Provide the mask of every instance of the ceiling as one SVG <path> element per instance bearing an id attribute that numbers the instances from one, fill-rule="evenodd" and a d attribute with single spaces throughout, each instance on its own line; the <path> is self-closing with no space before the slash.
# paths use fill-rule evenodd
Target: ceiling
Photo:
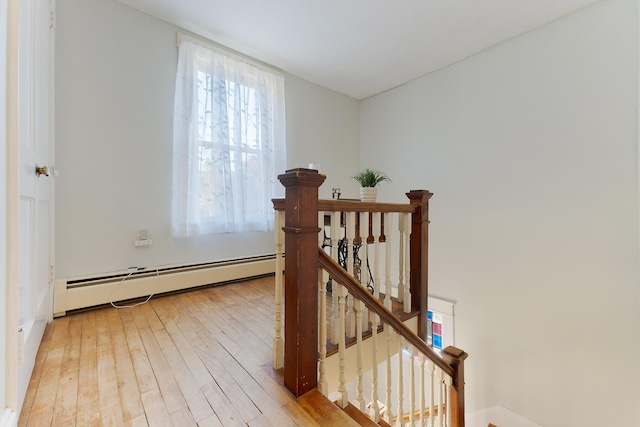
<path id="1" fill-rule="evenodd" d="M 363 99 L 385 91 L 461 60 L 485 49 L 562 17 L 600 0 L 268 0 L 117 0 L 130 6 L 322 86 L 358 99 Z"/>

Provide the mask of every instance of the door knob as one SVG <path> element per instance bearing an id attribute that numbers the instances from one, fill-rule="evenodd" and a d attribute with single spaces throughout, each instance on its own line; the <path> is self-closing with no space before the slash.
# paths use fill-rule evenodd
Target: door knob
<path id="1" fill-rule="evenodd" d="M 37 177 L 39 177 L 41 175 L 49 176 L 48 170 L 47 166 L 40 166 L 36 165 L 35 172 Z"/>
<path id="2" fill-rule="evenodd" d="M 35 171 L 37 178 L 41 175 L 48 176 L 57 177 L 58 173 L 57 169 L 55 167 L 39 166 L 36 163 Z"/>

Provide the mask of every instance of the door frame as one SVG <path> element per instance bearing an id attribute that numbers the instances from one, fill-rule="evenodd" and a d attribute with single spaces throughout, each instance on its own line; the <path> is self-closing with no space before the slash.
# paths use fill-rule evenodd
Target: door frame
<path id="1" fill-rule="evenodd" d="M 18 284 L 19 264 L 18 225 L 19 213 L 18 158 L 19 147 L 18 132 L 18 44 L 19 0 L 2 0 L 7 2 L 6 49 L 6 127 L 7 131 L 6 138 L 6 228 L 6 289 L 5 308 L 6 312 L 5 343 L 5 406 L 14 412 L 17 418 L 17 372 L 18 366 L 17 361 L 18 345 L 17 341 L 18 319 Z"/>

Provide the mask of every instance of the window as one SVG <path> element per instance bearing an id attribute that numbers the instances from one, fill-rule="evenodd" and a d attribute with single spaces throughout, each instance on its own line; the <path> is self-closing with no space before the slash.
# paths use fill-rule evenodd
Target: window
<path id="1" fill-rule="evenodd" d="M 285 170 L 284 80 L 282 75 L 264 66 L 239 58 L 214 47 L 207 47 L 184 38 L 180 43 L 174 109 L 173 195 L 172 206 L 172 236 L 183 237 L 217 233 L 273 230 L 273 210 L 270 198 L 282 195 L 282 188 L 277 180 L 277 174 Z"/>

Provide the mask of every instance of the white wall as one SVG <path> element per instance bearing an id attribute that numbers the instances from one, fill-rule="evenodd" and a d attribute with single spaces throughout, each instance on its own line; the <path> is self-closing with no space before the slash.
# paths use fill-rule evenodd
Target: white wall
<path id="1" fill-rule="evenodd" d="M 436 193 L 431 200 L 430 294 L 456 301 L 456 344 L 467 351 L 467 404 L 470 411 L 501 405 L 544 426 L 640 426 L 639 308 L 637 119 L 638 99 L 638 13 L 635 0 L 608 0 L 391 91 L 361 102 L 361 163 L 386 170 L 393 179 L 389 192 L 399 199 L 405 188 L 426 188 Z"/>
<path id="2" fill-rule="evenodd" d="M 6 201 L 7 185 L 6 174 L 0 174 L 0 187 L 2 191 L 0 194 L 0 212 L 2 212 L 0 224 L 0 294 L 2 297 L 2 303 L 0 303 L 0 369 L 2 380 L 0 383 L 0 419 L 6 405 L 6 388 L 5 386 L 6 370 L 7 324 L 7 306 L 9 302 L 6 297 L 7 295 L 7 243 L 6 223 L 7 199 Z M 8 166 L 6 159 L 6 141 L 4 131 L 0 137 L 0 163 L 2 170 L 6 170 Z M 5 65 L 0 58 L 0 78 L 2 82 L 0 85 L 0 99 L 5 100 L 4 84 L 5 80 Z M 4 101 L 0 107 L 0 129 L 5 129 L 4 124 L 5 112 Z M 6 29 L 0 23 L 0 29 Z"/>
<path id="3" fill-rule="evenodd" d="M 345 197 L 355 197 L 357 188 L 348 177 L 365 165 L 388 171 L 394 182 L 382 188 L 383 199 L 407 202 L 402 193 L 412 188 L 432 189 L 430 293 L 457 302 L 455 342 L 470 353 L 467 365 L 468 410 L 502 405 L 544 426 L 637 425 L 640 421 L 637 365 L 628 367 L 622 364 L 637 359 L 639 315 L 637 124 L 637 13 L 635 0 L 613 0 L 604 2 L 397 89 L 363 102 L 358 118 L 358 102 L 286 75 L 289 167 L 304 166 L 315 160 L 329 176 L 320 193 L 329 198 L 331 186 L 341 186 Z M 57 0 L 56 155 L 61 172 L 56 184 L 56 240 L 57 278 L 119 270 L 129 265 L 167 264 L 224 258 L 272 251 L 272 234 L 224 235 L 182 240 L 169 237 L 172 108 L 176 58 L 175 27 L 110 0 Z M 136 229 L 150 228 L 154 242 L 153 262 L 149 251 L 132 248 Z M 604 416 L 591 408 L 614 408 Z M 614 366 L 599 370 L 602 359 Z"/>
<path id="4" fill-rule="evenodd" d="M 134 265 L 143 266 L 205 261 L 274 252 L 272 233 L 226 234 L 176 240 L 170 236 L 171 170 L 173 101 L 177 58 L 176 27 L 111 0 L 57 0 L 56 81 L 56 156 L 60 173 L 56 183 L 56 257 L 58 278 L 115 271 Z M 321 162 L 323 170 L 334 176 L 350 176 L 350 166 L 358 162 L 359 102 L 286 74 L 288 167 L 305 167 L 312 161 Z M 137 229 L 149 229 L 154 243 L 151 250 L 133 248 Z M 340 160 L 333 162 L 328 153 L 341 152 Z M 325 183 L 322 194 L 329 197 L 331 183 Z"/>
<path id="5" fill-rule="evenodd" d="M 1 173 L 0 178 L 0 220 L 0 295 L 2 299 L 0 306 L 0 369 L 2 381 L 0 381 L 0 420 L 6 406 L 6 348 L 7 306 L 8 302 L 7 297 L 7 232 L 6 228 L 7 222 L 7 200 L 8 186 L 6 173 Z M 0 135 L 0 169 L 4 171 L 8 170 L 7 157 L 7 111 L 6 107 L 7 101 L 7 34 L 8 30 L 7 23 L 7 11 L 8 4 L 6 0 L 0 0 L 0 53 L 0 98 Z"/>
<path id="6" fill-rule="evenodd" d="M 331 189 L 335 187 L 341 188 L 343 198 L 358 198 L 359 185 L 350 177 L 359 171 L 359 102 L 323 88 L 309 83 L 297 77 L 286 75 L 286 83 L 288 162 L 291 167 L 308 167 L 310 162 L 320 163 L 320 172 L 328 176 L 320 189 L 319 198 L 331 198 Z"/>

